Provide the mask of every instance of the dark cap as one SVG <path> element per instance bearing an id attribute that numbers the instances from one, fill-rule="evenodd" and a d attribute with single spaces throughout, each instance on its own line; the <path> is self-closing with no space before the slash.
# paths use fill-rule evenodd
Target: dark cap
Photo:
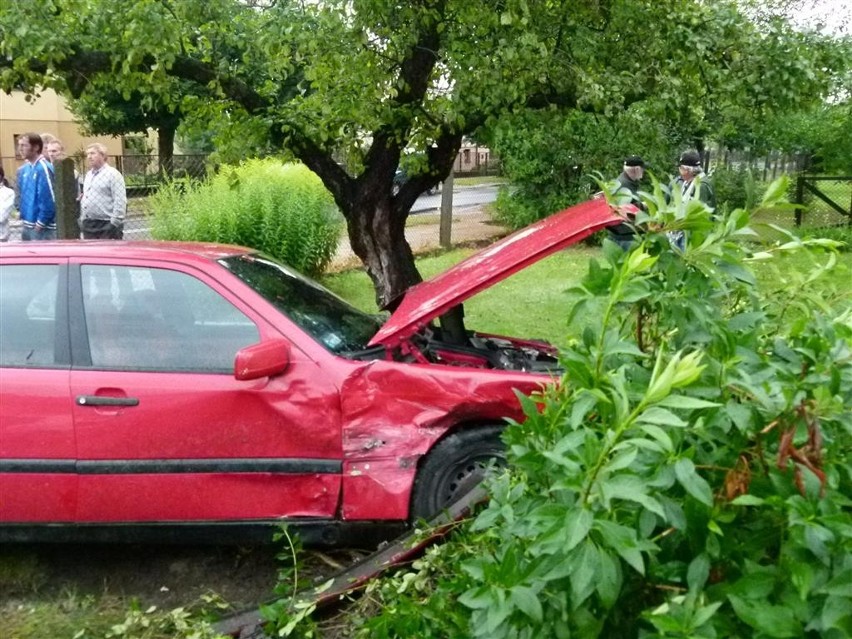
<path id="1" fill-rule="evenodd" d="M 701 158 L 698 152 L 693 150 L 689 150 L 682 153 L 680 156 L 678 164 L 681 166 L 694 167 L 701 167 Z"/>
<path id="2" fill-rule="evenodd" d="M 625 158 L 624 162 L 624 166 L 633 167 L 644 167 L 645 165 L 644 161 L 640 156 L 636 155 L 632 155 Z"/>

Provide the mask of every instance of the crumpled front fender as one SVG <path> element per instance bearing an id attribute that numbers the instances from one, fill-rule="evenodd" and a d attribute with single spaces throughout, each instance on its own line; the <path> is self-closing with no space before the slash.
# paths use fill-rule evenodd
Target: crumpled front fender
<path id="1" fill-rule="evenodd" d="M 433 444 L 456 425 L 467 423 L 502 423 L 507 417 L 521 421 L 523 414 L 514 389 L 528 395 L 549 381 L 550 377 L 516 372 L 477 370 L 425 364 L 402 364 L 395 362 L 376 361 L 356 370 L 343 384 L 341 390 L 342 431 L 344 460 L 343 495 L 343 519 L 407 519 L 410 496 L 419 460 Z"/>

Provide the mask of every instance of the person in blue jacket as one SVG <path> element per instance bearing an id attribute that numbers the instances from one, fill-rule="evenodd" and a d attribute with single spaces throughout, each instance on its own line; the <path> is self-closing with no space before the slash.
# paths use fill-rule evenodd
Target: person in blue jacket
<path id="1" fill-rule="evenodd" d="M 22 223 L 21 237 L 23 241 L 51 240 L 56 238 L 54 179 L 53 166 L 42 156 L 43 142 L 37 133 L 26 133 L 18 138 L 18 149 L 25 162 L 17 171 L 18 209 Z"/>

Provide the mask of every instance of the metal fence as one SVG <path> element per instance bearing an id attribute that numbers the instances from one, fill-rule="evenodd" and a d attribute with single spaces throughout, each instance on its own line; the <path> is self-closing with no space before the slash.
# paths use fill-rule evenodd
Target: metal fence
<path id="1" fill-rule="evenodd" d="M 848 225 L 852 226 L 852 176 L 822 176 L 800 175 L 797 180 L 795 202 L 804 206 L 796 212 L 796 225 L 801 227 L 804 223 L 808 226 L 829 227 Z"/>
<path id="2" fill-rule="evenodd" d="M 499 163 L 476 154 L 470 157 L 484 160 L 466 164 L 458 175 L 465 177 L 480 176 L 472 185 L 470 180 L 448 180 L 434 193 L 421 195 L 412 208 L 406 230 L 406 237 L 415 252 L 427 251 L 441 246 L 485 242 L 506 233 L 506 229 L 492 222 L 488 205 L 495 200 L 499 183 L 483 180 L 483 176 L 494 175 L 499 169 Z M 126 209 L 122 237 L 128 240 L 141 240 L 152 239 L 150 197 L 165 180 L 157 156 L 145 155 L 112 156 L 109 163 L 116 168 L 123 178 L 126 192 Z M 176 155 L 172 161 L 171 181 L 202 181 L 211 169 L 203 155 Z M 108 220 L 112 209 L 116 204 L 105 184 L 101 183 L 102 188 L 87 195 L 86 205 L 89 210 L 96 210 L 101 219 Z M 358 265 L 358 260 L 351 252 L 346 234 L 343 229 L 338 251 L 332 266 L 338 268 Z M 74 166 L 78 192 L 82 192 L 85 171 L 83 158 L 74 157 Z M 14 158 L 1 158 L 10 182 L 14 186 L 15 171 L 21 162 Z M 13 221 L 11 241 L 20 240 L 20 221 Z M 109 237 L 112 231 L 107 224 L 100 224 L 104 237 Z"/>

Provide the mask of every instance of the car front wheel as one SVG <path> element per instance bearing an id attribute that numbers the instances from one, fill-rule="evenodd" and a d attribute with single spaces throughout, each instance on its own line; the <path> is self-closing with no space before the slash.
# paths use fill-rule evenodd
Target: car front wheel
<path id="1" fill-rule="evenodd" d="M 411 504 L 411 522 L 423 518 L 430 518 L 461 497 L 483 480 L 487 466 L 492 460 L 499 466 L 505 465 L 505 448 L 500 438 L 502 428 L 498 426 L 488 426 L 454 433 L 438 443 L 428 454 L 418 471 L 414 486 Z"/>

